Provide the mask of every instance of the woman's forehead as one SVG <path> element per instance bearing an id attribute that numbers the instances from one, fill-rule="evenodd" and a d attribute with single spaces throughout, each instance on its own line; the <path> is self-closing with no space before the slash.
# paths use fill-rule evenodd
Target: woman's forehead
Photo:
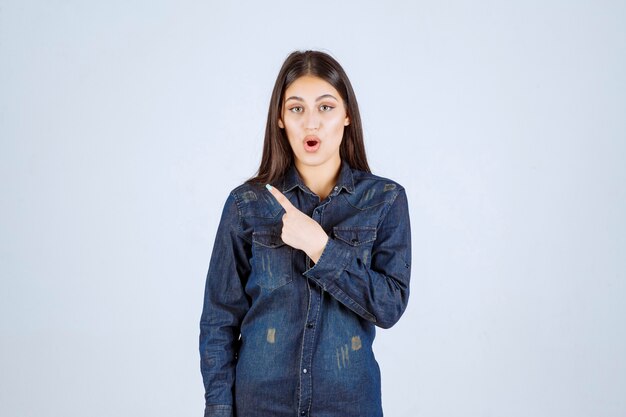
<path id="1" fill-rule="evenodd" d="M 339 93 L 332 85 L 322 78 L 310 75 L 306 75 L 298 78 L 287 87 L 284 94 L 285 100 L 293 99 L 302 101 L 311 100 L 317 100 L 325 98 L 334 98 L 338 100 L 341 97 Z"/>

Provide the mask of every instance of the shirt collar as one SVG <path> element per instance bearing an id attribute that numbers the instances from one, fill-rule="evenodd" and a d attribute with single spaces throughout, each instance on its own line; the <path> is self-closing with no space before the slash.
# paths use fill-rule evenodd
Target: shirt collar
<path id="1" fill-rule="evenodd" d="M 338 180 L 332 192 L 337 193 L 343 188 L 350 193 L 354 193 L 354 183 L 352 170 L 348 163 L 344 160 L 342 160 Z M 305 185 L 294 164 L 292 164 L 285 174 L 283 182 L 282 192 L 284 193 L 292 190 L 293 188 L 298 187 L 308 193 L 312 193 L 306 185 Z"/>

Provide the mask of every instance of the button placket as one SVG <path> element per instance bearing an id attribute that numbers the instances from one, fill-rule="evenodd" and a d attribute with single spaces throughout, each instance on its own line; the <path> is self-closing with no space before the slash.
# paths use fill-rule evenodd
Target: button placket
<path id="1" fill-rule="evenodd" d="M 302 357 L 300 363 L 300 391 L 298 408 L 302 416 L 307 415 L 311 406 L 312 394 L 312 375 L 313 370 L 312 363 L 312 358 L 316 336 L 315 333 L 316 328 L 315 324 L 318 319 L 321 306 L 321 291 L 315 284 L 311 285 L 311 282 L 307 279 L 307 287 L 309 295 L 309 302 L 303 335 Z M 321 209 L 317 206 L 313 211 L 312 218 L 321 224 Z M 310 260 L 308 256 L 306 257 L 307 265 Z"/>

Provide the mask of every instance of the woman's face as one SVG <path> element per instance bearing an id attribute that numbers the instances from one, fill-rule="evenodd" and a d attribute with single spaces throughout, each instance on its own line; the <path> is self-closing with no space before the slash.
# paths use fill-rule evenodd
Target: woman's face
<path id="1" fill-rule="evenodd" d="M 339 151 L 345 126 L 350 123 L 342 98 L 332 85 L 318 77 L 306 75 L 296 79 L 285 91 L 280 118 L 277 125 L 285 131 L 295 158 L 296 167 L 309 166 L 326 166 L 330 168 L 336 168 L 340 163 L 340 156 Z"/>

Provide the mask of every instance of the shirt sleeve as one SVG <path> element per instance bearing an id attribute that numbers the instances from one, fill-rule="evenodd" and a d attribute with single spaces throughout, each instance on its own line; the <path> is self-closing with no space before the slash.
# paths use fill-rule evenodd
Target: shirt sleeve
<path id="1" fill-rule="evenodd" d="M 317 263 L 303 273 L 306 277 L 315 281 L 327 292 L 360 316 L 383 328 L 389 328 L 397 322 L 405 310 L 408 302 L 411 258 L 411 237 L 407 197 L 404 189 L 400 189 L 380 222 L 376 232 L 376 238 L 372 246 L 370 267 L 363 261 L 358 253 L 360 247 L 351 245 L 341 240 L 330 237 Z"/>
<path id="2" fill-rule="evenodd" d="M 202 375 L 205 389 L 205 417 L 233 417 L 233 393 L 236 359 L 241 322 L 249 307 L 244 290 L 245 282 L 250 272 L 249 259 L 249 244 L 239 235 L 239 213 L 235 196 L 231 194 L 225 203 L 215 239 L 206 280 L 203 308 L 200 323 L 199 345 Z"/>

